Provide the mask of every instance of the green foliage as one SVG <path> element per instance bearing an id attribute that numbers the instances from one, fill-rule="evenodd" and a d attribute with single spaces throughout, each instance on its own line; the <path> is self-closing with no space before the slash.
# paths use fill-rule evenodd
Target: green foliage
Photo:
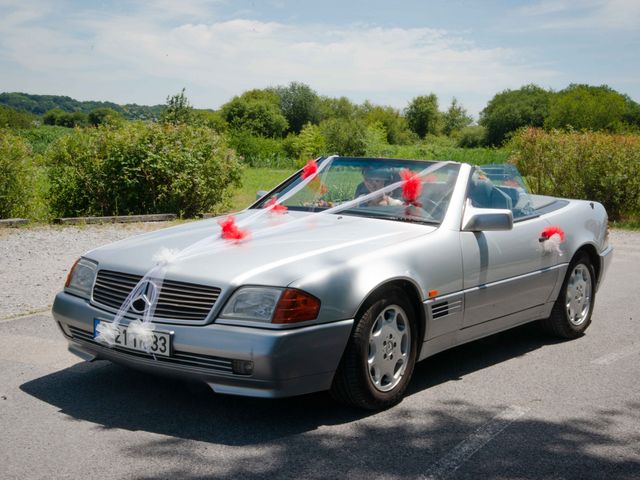
<path id="1" fill-rule="evenodd" d="M 33 126 L 37 119 L 31 114 L 24 112 L 18 111 L 12 108 L 0 105 L 0 128 L 29 128 Z"/>
<path id="2" fill-rule="evenodd" d="M 49 146 L 49 145 L 62 136 L 72 133 L 72 130 L 65 127 L 45 125 L 26 129 L 22 129 L 15 132 L 18 135 L 24 139 L 30 144 L 32 151 L 36 154 L 43 154 Z"/>
<path id="3" fill-rule="evenodd" d="M 457 137 L 457 146 L 463 148 L 475 148 L 484 146 L 486 142 L 486 129 L 480 125 L 475 125 L 473 126 L 467 126 L 460 130 Z"/>
<path id="4" fill-rule="evenodd" d="M 458 100 L 454 97 L 447 111 L 442 114 L 442 132 L 446 135 L 450 135 L 463 129 L 471 124 L 473 120 L 471 116 L 468 115 L 466 110 L 463 106 L 459 104 Z"/>
<path id="5" fill-rule="evenodd" d="M 298 155 L 295 157 L 299 160 L 306 160 L 320 156 L 326 151 L 326 141 L 319 126 L 308 123 L 303 127 L 297 139 Z"/>
<path id="6" fill-rule="evenodd" d="M 121 114 L 114 110 L 109 108 L 99 108 L 92 111 L 88 114 L 88 123 L 93 126 L 95 126 L 112 123 L 118 122 L 122 120 L 123 118 Z"/>
<path id="7" fill-rule="evenodd" d="M 418 159 L 425 160 L 449 160 L 467 163 L 475 165 L 479 165 L 491 163 L 504 163 L 508 157 L 508 153 L 505 149 L 485 148 L 458 148 L 450 145 L 445 137 L 443 142 L 423 142 L 411 145 L 388 145 L 377 152 L 376 155 L 388 158 Z"/>
<path id="8" fill-rule="evenodd" d="M 305 84 L 297 82 L 292 82 L 287 86 L 280 86 L 275 88 L 274 91 L 279 98 L 279 105 L 282 113 L 288 122 L 289 130 L 298 134 L 306 123 L 318 123 L 320 118 L 319 101 L 317 93 Z"/>
<path id="9" fill-rule="evenodd" d="M 81 126 L 86 126 L 88 123 L 88 116 L 81 112 L 68 113 L 57 108 L 47 112 L 43 117 L 43 123 L 46 125 L 53 125 L 70 128 Z"/>
<path id="10" fill-rule="evenodd" d="M 282 140 L 254 135 L 247 131 L 243 130 L 234 130 L 229 133 L 229 143 L 231 147 L 235 149 L 244 164 L 253 167 L 286 168 L 291 168 L 294 164 L 294 159 L 289 157 L 285 151 Z"/>
<path id="11" fill-rule="evenodd" d="M 520 128 L 528 126 L 542 127 L 548 114 L 552 93 L 532 84 L 524 86 L 517 90 L 506 90 L 495 95 L 480 114 L 480 124 L 486 128 L 486 140 L 489 145 L 501 145 L 508 136 Z"/>
<path id="12" fill-rule="evenodd" d="M 390 144 L 410 144 L 418 139 L 409 128 L 406 118 L 403 117 L 398 110 L 391 107 L 374 105 L 366 101 L 361 108 L 361 114 L 366 124 L 369 125 L 382 124 L 386 132 L 386 142 Z"/>
<path id="13" fill-rule="evenodd" d="M 0 104 L 5 105 L 20 111 L 30 112 L 31 114 L 41 115 L 53 109 L 59 109 L 65 112 L 82 112 L 87 114 L 96 109 L 101 108 L 109 108 L 122 114 L 126 119 L 133 120 L 157 120 L 164 107 L 163 105 L 147 106 L 142 106 L 135 104 L 118 105 L 112 102 L 88 101 L 79 101 L 66 96 L 46 95 L 38 95 L 22 93 L 0 93 Z"/>
<path id="14" fill-rule="evenodd" d="M 603 130 L 614 132 L 622 130 L 626 115 L 630 107 L 625 96 L 605 86 L 574 85 L 574 84 L 559 92 L 555 95 L 549 109 L 549 114 L 545 122 L 546 128 L 572 128 L 578 130 Z"/>
<path id="15" fill-rule="evenodd" d="M 389 146 L 387 139 L 388 137 L 386 129 L 382 122 L 379 121 L 366 126 L 366 150 L 365 154 L 368 156 L 382 156 Z"/>
<path id="16" fill-rule="evenodd" d="M 29 211 L 29 206 L 33 193 L 33 183 L 35 171 L 32 161 L 32 151 L 26 141 L 4 129 L 0 129 L 0 174 L 0 218 L 25 217 Z"/>
<path id="17" fill-rule="evenodd" d="M 242 169 L 233 151 L 228 148 L 223 138 L 210 129 L 185 125 L 164 125 L 138 122 L 119 125 L 75 130 L 72 134 L 63 136 L 46 151 L 46 159 L 50 189 L 50 203 L 53 214 L 59 216 L 130 214 L 172 212 L 187 216 L 222 208 L 231 187 L 239 184 Z"/>
<path id="18" fill-rule="evenodd" d="M 530 128 L 521 131 L 510 141 L 509 148 L 512 152 L 509 160 L 517 165 L 520 171 L 526 178 L 531 188 L 537 193 L 563 197 L 594 200 L 603 203 L 611 219 L 618 220 L 628 216 L 637 218 L 640 213 L 640 135 L 616 135 L 600 132 L 568 133 L 557 131 L 546 132 L 542 130 Z"/>
<path id="19" fill-rule="evenodd" d="M 283 116 L 277 103 L 278 97 L 272 93 L 256 90 L 247 92 L 239 97 L 235 97 L 229 102 L 223 105 L 221 111 L 222 116 L 231 129 L 236 130 L 245 131 L 257 136 L 270 137 L 282 137 L 288 127 L 288 123 L 285 117 Z"/>
<path id="20" fill-rule="evenodd" d="M 165 110 L 162 113 L 160 117 L 160 123 L 173 125 L 192 124 L 194 117 L 193 108 L 189 102 L 185 94 L 185 89 L 183 88 L 180 93 L 167 97 Z"/>
<path id="21" fill-rule="evenodd" d="M 436 94 L 431 94 L 427 96 L 419 96 L 414 98 L 409 104 L 405 112 L 405 115 L 410 129 L 417 134 L 420 138 L 424 138 L 428 134 L 437 134 L 439 129 L 440 113 L 438 110 L 438 100 Z"/>
<path id="22" fill-rule="evenodd" d="M 358 107 L 345 96 L 338 98 L 322 96 L 318 101 L 318 105 L 320 121 L 333 118 L 352 119 L 356 117 L 358 113 Z"/>
<path id="23" fill-rule="evenodd" d="M 228 126 L 222 115 L 219 111 L 203 110 L 194 110 L 193 113 L 194 118 L 193 120 L 193 124 L 205 127 L 210 128 L 220 133 L 227 132 Z"/>
<path id="24" fill-rule="evenodd" d="M 349 156 L 361 156 L 366 153 L 367 145 L 367 132 L 365 124 L 359 120 L 355 120 L 336 118 L 332 118 L 321 122 L 320 129 L 325 139 L 326 143 L 327 153 Z"/>

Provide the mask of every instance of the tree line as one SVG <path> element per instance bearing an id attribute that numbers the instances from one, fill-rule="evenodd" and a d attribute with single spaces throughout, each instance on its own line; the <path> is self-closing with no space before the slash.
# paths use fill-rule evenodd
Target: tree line
<path id="1" fill-rule="evenodd" d="M 573 84 L 562 90 L 554 91 L 531 84 L 497 93 L 481 112 L 477 124 L 456 97 L 441 111 L 437 94 L 431 93 L 415 97 L 402 109 L 366 102 L 357 104 L 345 97 L 321 96 L 306 84 L 292 81 L 289 85 L 250 90 L 232 98 L 216 111 L 194 109 L 183 92 L 168 98 L 166 105 L 149 107 L 130 105 L 121 106 L 108 102 L 79 102 L 68 97 L 4 93 L 0 94 L 0 103 L 11 108 L 0 108 L 0 126 L 21 127 L 38 123 L 68 127 L 96 125 L 130 119 L 165 121 L 173 115 L 172 123 L 194 123 L 228 133 L 234 146 L 270 151 L 282 150 L 287 154 L 317 148 L 318 144 L 350 154 L 360 154 L 372 136 L 382 137 L 389 145 L 410 145 L 432 136 L 444 136 L 454 139 L 459 147 L 500 146 L 520 128 L 529 126 L 549 129 L 605 131 L 615 133 L 640 131 L 640 105 L 629 97 L 605 85 L 597 86 Z"/>

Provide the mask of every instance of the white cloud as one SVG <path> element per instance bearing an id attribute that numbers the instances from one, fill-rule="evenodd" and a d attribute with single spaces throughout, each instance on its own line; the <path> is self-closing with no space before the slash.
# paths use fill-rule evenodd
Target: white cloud
<path id="1" fill-rule="evenodd" d="M 584 0 L 579 2 L 566 0 L 541 0 L 539 2 L 516 9 L 516 13 L 526 17 L 534 17 L 538 19 L 532 24 L 531 29 L 566 29 L 570 30 L 577 29 L 602 30 L 637 30 L 640 23 L 640 2 L 636 0 Z"/>
<path id="2" fill-rule="evenodd" d="M 455 95 L 476 114 L 491 96 L 499 90 L 533 82 L 547 84 L 556 76 L 556 72 L 542 65 L 533 64 L 512 48 L 482 48 L 466 38 L 445 31 L 426 28 L 389 28 L 373 25 L 355 24 L 338 29 L 317 25 L 300 26 L 246 19 L 199 22 L 168 22 L 171 2 L 158 2 L 152 11 L 140 12 L 127 16 L 102 15 L 83 13 L 70 16 L 66 24 L 57 29 L 44 22 L 34 23 L 23 8 L 24 20 L 4 25 L 0 54 L 34 75 L 42 75 L 42 85 L 47 85 L 47 77 L 59 79 L 70 90 L 59 93 L 105 99 L 105 94 L 91 93 L 102 88 L 109 93 L 136 83 L 134 90 L 140 92 L 140 81 L 161 101 L 172 91 L 157 91 L 169 84 L 185 85 L 198 94 L 191 100 L 198 106 L 215 107 L 246 89 L 286 83 L 295 80 L 307 83 L 324 95 L 348 95 L 358 101 L 366 99 L 402 107 L 415 95 L 434 92 L 445 99 Z M 211 8 L 209 3 L 192 0 L 185 11 L 195 14 Z M 113 100 L 149 102 L 149 98 L 130 99 L 124 92 Z M 11 78 L 8 74 L 0 79 L 6 81 Z"/>

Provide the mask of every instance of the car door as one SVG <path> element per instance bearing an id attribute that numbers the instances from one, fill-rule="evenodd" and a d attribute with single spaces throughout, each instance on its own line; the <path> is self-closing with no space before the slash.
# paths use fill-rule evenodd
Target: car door
<path id="1" fill-rule="evenodd" d="M 514 222 L 512 230 L 498 231 L 461 232 L 461 243 L 463 262 L 463 281 L 465 309 L 462 329 L 484 323 L 516 313 L 534 309 L 546 303 L 556 283 L 558 272 L 556 255 L 544 252 L 539 241 L 540 234 L 547 224 L 541 217 L 536 217 Z M 482 208 L 511 208 L 511 201 L 489 182 L 482 178 L 484 193 L 480 195 L 474 194 L 474 184 L 472 179 L 467 194 L 467 204 Z"/>

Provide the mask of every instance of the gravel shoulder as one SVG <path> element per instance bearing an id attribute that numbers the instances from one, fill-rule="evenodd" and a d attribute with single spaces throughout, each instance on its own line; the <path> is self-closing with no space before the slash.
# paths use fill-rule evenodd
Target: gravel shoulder
<path id="1" fill-rule="evenodd" d="M 70 266 L 81 255 L 88 250 L 135 235 L 174 225 L 176 222 L 155 222 L 149 223 L 89 225 L 83 226 L 45 226 L 29 228 L 7 229 L 0 229 L 0 321 L 9 318 L 44 311 L 50 308 L 56 293 L 61 290 Z M 640 252 L 640 231 L 611 230 L 611 242 L 615 248 Z"/>
<path id="2" fill-rule="evenodd" d="M 135 235 L 174 225 L 174 222 L 156 222 L 152 223 L 109 224 L 78 226 L 44 226 L 25 228 L 0 228 L 0 321 L 8 318 L 46 310 L 52 305 L 55 294 L 62 289 L 68 270 L 76 259 L 88 250 Z"/>

